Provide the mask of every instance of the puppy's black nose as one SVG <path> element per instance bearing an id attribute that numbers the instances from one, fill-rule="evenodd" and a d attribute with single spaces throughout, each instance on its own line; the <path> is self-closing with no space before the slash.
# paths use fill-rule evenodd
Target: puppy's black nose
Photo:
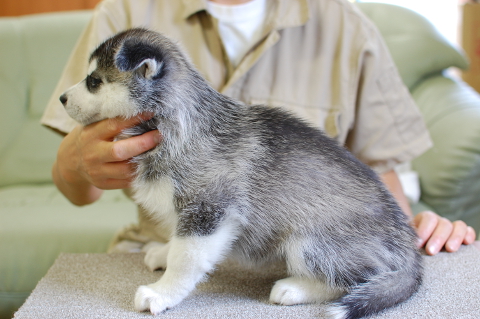
<path id="1" fill-rule="evenodd" d="M 67 102 L 68 98 L 67 98 L 66 94 L 62 94 L 60 97 L 60 99 L 61 103 L 65 106 Z"/>

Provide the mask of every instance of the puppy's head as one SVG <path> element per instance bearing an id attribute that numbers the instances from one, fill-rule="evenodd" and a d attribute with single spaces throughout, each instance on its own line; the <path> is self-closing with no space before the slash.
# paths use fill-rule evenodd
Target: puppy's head
<path id="1" fill-rule="evenodd" d="M 165 37 L 157 33 L 143 29 L 130 29 L 116 35 L 102 43 L 90 56 L 88 75 L 84 80 L 67 90 L 60 98 L 68 114 L 80 123 L 86 125 L 108 118 L 121 116 L 128 118 L 147 111 L 166 117 L 171 110 L 172 103 L 177 97 L 178 87 L 190 67 L 188 62 L 175 44 Z"/>

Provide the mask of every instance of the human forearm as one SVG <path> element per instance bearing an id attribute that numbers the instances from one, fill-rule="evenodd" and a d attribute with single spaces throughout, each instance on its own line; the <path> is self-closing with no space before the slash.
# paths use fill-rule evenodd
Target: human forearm
<path id="1" fill-rule="evenodd" d="M 392 170 L 387 172 L 380 175 L 380 177 L 383 182 L 387 187 L 397 201 L 398 204 L 405 214 L 411 219 L 413 219 L 413 214 L 409 204 L 408 200 L 403 191 L 402 186 L 398 177 L 398 176 L 394 170 Z"/>
<path id="2" fill-rule="evenodd" d="M 78 126 L 64 137 L 57 153 L 57 157 L 52 169 L 52 177 L 55 184 L 66 198 L 76 205 L 81 206 L 93 203 L 102 195 L 103 191 L 95 186 L 88 180 L 83 168 L 81 157 L 79 150 L 79 141 L 83 127 Z"/>

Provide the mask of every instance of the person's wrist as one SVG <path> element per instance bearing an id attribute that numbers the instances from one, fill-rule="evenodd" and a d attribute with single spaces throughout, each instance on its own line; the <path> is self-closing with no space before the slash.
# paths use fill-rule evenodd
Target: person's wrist
<path id="1" fill-rule="evenodd" d="M 82 178 L 80 174 L 78 174 L 74 171 L 70 171 L 70 173 L 67 173 L 68 169 L 63 171 L 60 168 L 59 163 L 60 162 L 56 161 L 53 166 L 52 171 L 53 180 L 57 187 L 72 203 L 76 205 L 81 206 L 95 202 L 102 195 L 103 191 L 87 181 L 86 179 Z"/>
<path id="2" fill-rule="evenodd" d="M 82 185 L 91 184 L 83 178 L 79 170 L 72 167 L 70 167 L 72 163 L 67 160 L 60 161 L 62 160 L 57 159 L 54 164 L 53 168 L 53 172 L 54 178 L 57 182 L 61 183 L 66 186 Z"/>

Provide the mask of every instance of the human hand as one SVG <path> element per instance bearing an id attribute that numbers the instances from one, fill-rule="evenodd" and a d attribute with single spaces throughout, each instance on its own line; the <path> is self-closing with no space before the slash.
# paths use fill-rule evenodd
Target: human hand
<path id="1" fill-rule="evenodd" d="M 419 237 L 419 247 L 424 247 L 428 255 L 435 255 L 444 247 L 447 252 L 454 252 L 458 250 L 462 244 L 471 244 L 475 241 L 476 235 L 475 230 L 462 221 L 458 221 L 452 222 L 445 218 L 441 217 L 436 213 L 429 211 L 425 211 L 416 215 L 413 220 L 413 223 Z"/>
<path id="2" fill-rule="evenodd" d="M 144 114 L 137 117 L 126 120 L 119 118 L 107 119 L 85 126 L 78 125 L 65 137 L 60 146 L 57 155 L 57 160 L 54 166 L 53 174 L 56 185 L 69 200 L 78 205 L 82 205 L 95 201 L 98 193 L 95 189 L 103 190 L 108 189 L 120 189 L 129 187 L 134 175 L 135 166 L 128 160 L 158 145 L 161 139 L 160 133 L 156 130 L 141 135 L 118 141 L 113 140 L 122 130 L 136 125 L 151 118 L 151 114 Z"/>

